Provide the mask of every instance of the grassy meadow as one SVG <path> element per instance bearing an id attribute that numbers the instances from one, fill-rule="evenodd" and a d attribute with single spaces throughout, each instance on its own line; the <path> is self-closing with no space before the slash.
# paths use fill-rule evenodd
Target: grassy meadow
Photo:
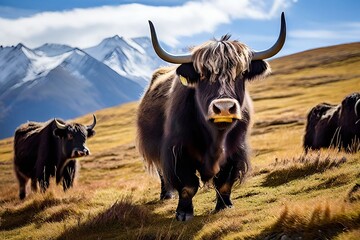
<path id="1" fill-rule="evenodd" d="M 215 192 L 211 184 L 203 184 L 194 198 L 195 218 L 187 222 L 177 222 L 174 218 L 177 200 L 158 201 L 160 184 L 157 177 L 147 172 L 135 146 L 135 122 L 137 102 L 102 110 L 95 112 L 98 120 L 95 136 L 87 141 L 92 155 L 79 159 L 79 172 L 74 188 L 65 193 L 52 180 L 50 188 L 45 194 L 31 192 L 23 202 L 18 199 L 18 188 L 12 165 L 13 147 L 12 138 L 0 140 L 0 239 L 269 239 L 360 239 L 360 152 L 352 154 L 326 149 L 303 154 L 302 144 L 307 114 L 312 107 L 321 102 L 338 103 L 347 95 L 360 89 L 360 42 L 313 50 L 272 60 L 273 74 L 265 80 L 249 83 L 248 88 L 254 101 L 255 114 L 250 138 L 252 150 L 252 171 L 245 183 L 235 185 L 232 195 L 234 207 L 215 214 L 211 213 L 215 205 Z M 74 120 L 85 124 L 92 123 L 92 113 Z"/>

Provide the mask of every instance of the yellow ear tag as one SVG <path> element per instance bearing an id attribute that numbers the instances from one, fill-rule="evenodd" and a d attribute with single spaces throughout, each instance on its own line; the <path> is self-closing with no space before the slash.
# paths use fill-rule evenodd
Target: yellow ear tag
<path id="1" fill-rule="evenodd" d="M 182 85 L 187 86 L 188 86 L 188 80 L 184 77 L 181 75 L 179 75 L 180 80 L 182 84 Z"/>

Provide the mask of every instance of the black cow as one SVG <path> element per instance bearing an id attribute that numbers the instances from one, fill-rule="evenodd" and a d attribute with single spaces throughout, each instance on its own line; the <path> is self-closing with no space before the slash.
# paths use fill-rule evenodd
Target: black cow
<path id="1" fill-rule="evenodd" d="M 49 186 L 50 176 L 56 176 L 56 182 L 58 184 L 62 180 L 64 192 L 73 185 L 76 169 L 76 160 L 74 159 L 82 156 L 89 155 L 90 151 L 85 145 L 85 140 L 95 134 L 94 128 L 96 124 L 96 117 L 93 115 L 93 122 L 89 127 L 78 123 L 67 123 L 61 120 L 54 119 L 44 123 L 34 122 L 29 122 L 21 125 L 15 130 L 14 145 L 14 170 L 19 183 L 19 198 L 23 200 L 26 196 L 26 185 L 29 179 L 31 179 L 31 186 L 33 191 L 37 191 L 37 182 L 39 182 L 41 189 L 44 193 Z"/>
<path id="2" fill-rule="evenodd" d="M 312 108 L 307 117 L 307 122 L 304 139 L 304 143 L 303 145 L 306 152 L 310 149 L 316 149 L 333 147 L 347 151 L 352 152 L 358 151 L 360 147 L 360 93 L 354 93 L 347 96 L 343 99 L 342 103 L 338 105 L 334 105 L 326 103 L 322 103 Z"/>
<path id="3" fill-rule="evenodd" d="M 252 103 L 245 86 L 246 82 L 267 75 L 270 71 L 268 64 L 262 60 L 275 55 L 282 47 L 285 41 L 286 29 L 284 16 L 282 13 L 281 30 L 278 41 L 270 49 L 260 52 L 253 52 L 245 45 L 237 41 L 229 41 L 230 35 L 225 35 L 219 40 L 209 41 L 193 49 L 191 54 L 176 56 L 165 52 L 159 45 L 154 26 L 150 23 L 153 46 L 159 57 L 168 62 L 182 64 L 178 66 L 161 68 L 154 73 L 150 85 L 142 99 L 138 111 L 138 149 L 151 168 L 158 170 L 161 181 L 161 199 L 170 197 L 170 189 L 176 189 L 179 195 L 179 199 L 176 215 L 177 220 L 185 221 L 193 217 L 193 208 L 192 199 L 199 187 L 198 173 L 203 182 L 213 179 L 217 194 L 216 211 L 233 206 L 230 199 L 231 189 L 236 180 L 242 180 L 250 165 L 248 154 L 248 132 L 251 119 Z"/>

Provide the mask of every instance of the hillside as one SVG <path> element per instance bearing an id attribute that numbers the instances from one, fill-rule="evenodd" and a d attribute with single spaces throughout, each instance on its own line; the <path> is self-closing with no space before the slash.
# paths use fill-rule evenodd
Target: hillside
<path id="1" fill-rule="evenodd" d="M 194 199 L 195 218 L 185 223 L 174 221 L 174 214 L 178 199 L 159 202 L 159 182 L 157 178 L 147 173 L 134 144 L 136 130 L 134 123 L 138 103 L 135 102 L 95 112 L 99 123 L 95 128 L 97 135 L 88 142 L 92 155 L 80 159 L 81 167 L 75 188 L 65 193 L 53 181 L 47 194 L 32 194 L 24 201 L 18 200 L 18 189 L 12 167 L 12 138 L 7 138 L 0 141 L 0 227 L 0 238 L 5 239 L 212 239 L 360 239 L 360 152 L 353 154 L 324 150 L 304 155 L 302 145 L 306 115 L 311 108 L 321 102 L 338 103 L 347 95 L 360 89 L 360 42 L 308 51 L 272 60 L 273 73 L 268 79 L 247 84 L 254 101 L 255 114 L 254 127 L 250 138 L 252 149 L 252 174 L 244 184 L 235 186 L 232 195 L 234 208 L 212 214 L 215 203 L 215 191 L 211 185 L 202 185 Z M 90 123 L 92 118 L 90 114 L 74 120 L 86 124 Z"/>

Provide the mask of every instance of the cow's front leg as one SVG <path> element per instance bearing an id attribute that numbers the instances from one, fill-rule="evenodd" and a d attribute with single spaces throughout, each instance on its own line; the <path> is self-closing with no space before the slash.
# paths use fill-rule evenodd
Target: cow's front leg
<path id="1" fill-rule="evenodd" d="M 19 197 L 22 201 L 26 196 L 26 185 L 29 179 L 29 178 L 22 173 L 21 173 L 19 169 L 16 168 L 15 170 L 16 176 L 18 180 L 19 184 Z"/>
<path id="2" fill-rule="evenodd" d="M 174 196 L 173 191 L 169 189 L 168 184 L 165 183 L 165 180 L 163 176 L 160 172 L 159 170 L 158 172 L 161 183 L 161 187 L 160 200 L 172 199 Z"/>
<path id="3" fill-rule="evenodd" d="M 71 187 L 73 186 L 74 178 L 75 180 L 76 164 L 76 160 L 70 160 L 64 168 L 63 173 L 63 180 L 62 182 L 63 186 L 63 190 L 65 191 Z"/>
<path id="4" fill-rule="evenodd" d="M 37 177 L 39 184 L 41 192 L 47 192 L 45 191 L 49 188 L 50 180 L 50 174 L 48 170 L 44 167 L 42 172 Z"/>
<path id="5" fill-rule="evenodd" d="M 38 189 L 37 185 L 37 181 L 38 182 L 36 178 L 37 177 L 32 177 L 31 180 L 31 188 L 33 192 L 37 192 L 37 187 Z"/>
<path id="6" fill-rule="evenodd" d="M 230 198 L 231 192 L 232 187 L 235 181 L 231 179 L 231 175 L 233 167 L 232 163 L 228 163 L 223 167 L 222 167 L 220 171 L 213 180 L 216 190 L 216 203 L 215 212 L 227 208 L 231 208 L 233 204 L 232 203 Z"/>
<path id="7" fill-rule="evenodd" d="M 178 205 L 176 211 L 176 219 L 179 221 L 186 221 L 192 219 L 194 215 L 194 210 L 193 206 L 192 199 L 198 190 L 199 182 L 198 178 L 194 175 L 193 176 L 189 176 L 189 178 L 185 186 L 178 189 L 179 194 L 179 198 Z"/>
<path id="8" fill-rule="evenodd" d="M 227 208 L 231 208 L 233 205 L 231 201 L 231 193 L 232 187 L 235 181 L 241 181 L 244 176 L 249 168 L 248 162 L 247 155 L 245 151 L 239 151 L 238 153 L 231 157 L 227 159 L 227 163 L 222 167 L 220 171 L 214 179 L 214 183 L 216 190 L 217 202 L 216 200 L 215 212 Z"/>
<path id="9" fill-rule="evenodd" d="M 196 175 L 196 170 L 194 164 L 195 160 L 191 156 L 183 147 L 169 144 L 164 146 L 162 154 L 162 170 L 163 176 L 172 189 L 177 189 L 179 197 L 178 205 L 176 211 L 176 219 L 179 221 L 186 221 L 193 218 L 194 212 L 192 200 L 198 189 L 199 185 L 199 179 Z"/>

